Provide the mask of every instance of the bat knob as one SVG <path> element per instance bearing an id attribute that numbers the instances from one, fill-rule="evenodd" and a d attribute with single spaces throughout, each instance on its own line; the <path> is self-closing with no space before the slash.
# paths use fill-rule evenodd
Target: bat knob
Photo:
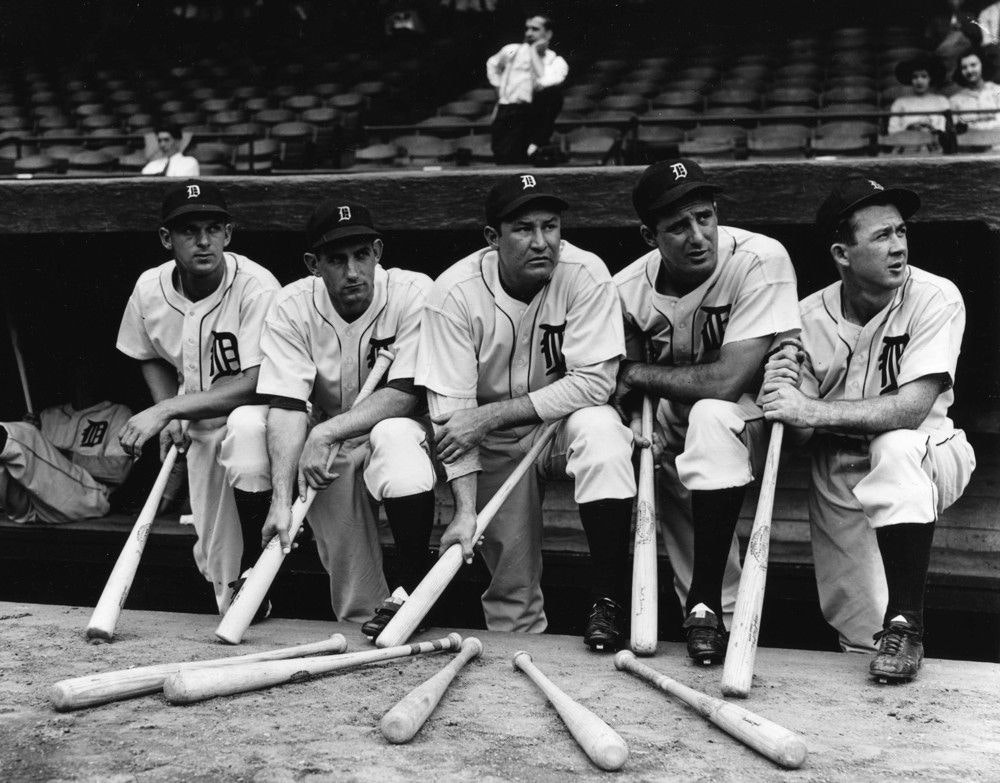
<path id="1" fill-rule="evenodd" d="M 521 650 L 515 653 L 512 659 L 512 663 L 515 670 L 519 669 L 518 660 L 523 656 L 529 664 L 532 660 L 531 656 L 527 651 Z"/>
<path id="2" fill-rule="evenodd" d="M 626 667 L 626 662 L 630 661 L 635 659 L 635 655 L 629 650 L 621 650 L 614 656 L 614 663 L 617 670 L 624 670 Z"/>
<path id="3" fill-rule="evenodd" d="M 458 649 L 462 643 L 462 639 L 461 635 L 456 632 L 450 632 L 446 638 L 447 638 L 450 644 L 450 649 Z"/>
<path id="4" fill-rule="evenodd" d="M 483 646 L 480 640 L 476 637 L 466 637 L 462 643 L 462 647 L 465 649 L 470 649 L 474 650 L 473 657 L 478 657 L 482 652 Z"/>

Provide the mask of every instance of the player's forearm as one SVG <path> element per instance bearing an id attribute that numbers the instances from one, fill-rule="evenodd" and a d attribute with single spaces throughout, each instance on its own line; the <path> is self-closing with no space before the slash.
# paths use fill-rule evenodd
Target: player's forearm
<path id="1" fill-rule="evenodd" d="M 238 406 L 258 403 L 260 399 L 256 392 L 259 367 L 254 367 L 243 371 L 237 375 L 222 379 L 209 390 L 183 394 L 164 400 L 158 404 L 168 420 L 175 419 L 197 420 L 228 415 Z"/>
<path id="2" fill-rule="evenodd" d="M 384 419 L 409 416 L 416 409 L 419 401 L 417 395 L 387 387 L 378 390 L 358 405 L 334 417 L 320 425 L 333 441 L 341 442 L 350 438 L 369 433 L 376 424 Z"/>
<path id="3" fill-rule="evenodd" d="M 902 386 L 897 393 L 859 400 L 823 400 L 807 398 L 802 418 L 813 428 L 872 435 L 898 429 L 917 429 L 927 417 L 941 388 L 940 380 L 933 378 L 922 378 Z"/>
<path id="4" fill-rule="evenodd" d="M 477 473 L 470 473 L 451 480 L 450 485 L 455 505 L 455 515 L 466 514 L 475 515 L 477 498 Z"/>
<path id="5" fill-rule="evenodd" d="M 575 369 L 559 380 L 528 395 L 536 412 L 542 421 L 554 421 L 564 417 L 579 409 L 607 403 L 614 390 L 619 361 L 617 358 L 598 364 Z"/>
<path id="6" fill-rule="evenodd" d="M 297 478 L 298 462 L 306 437 L 308 425 L 308 417 L 305 412 L 278 408 L 270 408 L 267 415 L 266 445 L 271 467 L 271 476 L 274 501 L 287 505 L 291 504 Z"/>
<path id="7" fill-rule="evenodd" d="M 479 407 L 480 414 L 485 417 L 487 432 L 527 424 L 536 424 L 542 421 L 535 409 L 529 396 L 525 395 L 508 400 L 503 400 L 483 405 Z"/>
<path id="8" fill-rule="evenodd" d="M 746 389 L 749 383 L 740 375 L 731 372 L 720 362 L 680 366 L 668 366 L 636 362 L 627 364 L 623 367 L 621 380 L 630 388 L 681 403 L 693 403 L 703 399 L 717 399 L 735 402 Z"/>

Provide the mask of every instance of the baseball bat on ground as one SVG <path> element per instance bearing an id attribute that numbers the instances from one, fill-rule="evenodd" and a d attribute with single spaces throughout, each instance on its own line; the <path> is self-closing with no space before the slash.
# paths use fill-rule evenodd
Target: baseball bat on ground
<path id="1" fill-rule="evenodd" d="M 783 433 L 783 423 L 775 422 L 772 428 L 755 516 L 743 566 L 722 677 L 721 689 L 724 695 L 746 698 L 751 688 L 765 587 L 774 499 Z"/>
<path id="2" fill-rule="evenodd" d="M 35 414 L 31 398 L 26 372 L 25 364 L 16 327 L 7 302 L 4 299 L 4 303 L 7 314 L 7 320 L 10 339 L 19 376 L 27 412 L 31 414 Z"/>
<path id="3" fill-rule="evenodd" d="M 658 635 L 658 616 L 657 549 L 654 462 L 652 449 L 653 429 L 653 401 L 650 395 L 645 395 L 642 404 L 642 435 L 651 445 L 640 450 L 639 475 L 636 508 L 636 522 L 633 556 L 630 647 L 637 655 L 653 655 L 656 650 Z"/>
<path id="4" fill-rule="evenodd" d="M 175 672 L 164 681 L 163 690 L 168 701 L 174 704 L 183 704 L 290 683 L 300 682 L 336 671 L 355 668 L 368 664 L 398 658 L 459 648 L 462 638 L 456 632 L 444 638 L 381 650 L 371 650 L 348 654 L 244 664 L 224 667 L 192 669 Z"/>
<path id="5" fill-rule="evenodd" d="M 173 444 L 168 452 L 153 486 L 118 558 L 89 621 L 86 631 L 87 639 L 111 641 L 122 608 L 126 600 L 166 485 L 178 453 Z"/>
<path id="6" fill-rule="evenodd" d="M 468 637 L 462 642 L 460 651 L 449 663 L 433 676 L 412 690 L 384 715 L 380 723 L 381 732 L 386 739 L 396 744 L 408 742 L 419 730 L 436 707 L 449 685 L 465 664 L 480 654 L 483 646 L 477 637 Z"/>
<path id="7" fill-rule="evenodd" d="M 605 770 L 612 771 L 620 769 L 628 759 L 628 749 L 623 739 L 607 724 L 591 711 L 568 696 L 545 676 L 532 662 L 531 656 L 526 651 L 518 651 L 513 658 L 513 666 L 525 673 L 543 692 L 556 710 L 575 739 L 594 764 Z"/>
<path id="8" fill-rule="evenodd" d="M 168 663 L 100 673 L 62 680 L 54 684 L 50 690 L 50 697 L 53 707 L 59 711 L 79 709 L 148 694 L 160 691 L 166 678 L 177 671 L 188 669 L 237 665 L 245 663 L 342 652 L 348 647 L 343 634 L 335 634 L 324 641 L 221 659 Z"/>
<path id="9" fill-rule="evenodd" d="M 275 535 L 258 558 L 250 573 L 215 630 L 215 636 L 224 643 L 239 644 L 274 580 L 285 557 L 279 539 Z M 351 406 L 355 406 L 372 394 L 386 373 L 394 358 L 394 354 L 383 348 Z M 288 534 L 290 540 L 294 540 L 317 494 L 315 489 L 308 487 L 304 497 L 300 497 L 293 503 Z M 334 444 L 328 459 L 328 468 L 332 465 L 340 449 L 340 444 Z"/>
<path id="10" fill-rule="evenodd" d="M 693 708 L 704 717 L 732 736 L 783 767 L 798 768 L 803 764 L 807 754 L 806 742 L 799 735 L 736 704 L 719 699 L 690 688 L 666 676 L 638 660 L 631 652 L 623 650 L 616 654 L 615 664 L 618 669 L 632 673 L 661 690 L 680 699 Z"/>
<path id="11" fill-rule="evenodd" d="M 463 561 L 461 544 L 456 543 L 443 553 L 385 627 L 376 640 L 376 645 L 383 648 L 401 644 L 408 639 L 460 569 Z M 473 541 L 478 541 L 498 511 L 522 477 L 531 467 L 549 441 L 553 438 L 562 420 L 547 424 L 536 441 L 490 500 L 477 515 Z"/>

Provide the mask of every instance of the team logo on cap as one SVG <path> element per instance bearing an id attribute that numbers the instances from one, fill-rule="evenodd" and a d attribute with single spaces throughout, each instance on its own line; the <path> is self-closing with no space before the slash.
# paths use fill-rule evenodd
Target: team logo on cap
<path id="1" fill-rule="evenodd" d="M 345 205 L 346 206 L 339 206 L 338 211 L 339 217 L 338 222 L 350 221 L 352 218 L 352 213 L 350 207 Z"/>
<path id="2" fill-rule="evenodd" d="M 188 199 L 200 197 L 201 193 L 200 186 L 196 185 L 187 185 L 187 197 Z"/>
<path id="3" fill-rule="evenodd" d="M 533 175 L 521 175 L 522 189 L 532 188 L 536 187 L 536 181 Z"/>
<path id="4" fill-rule="evenodd" d="M 688 172 L 685 165 L 682 163 L 676 163 L 671 165 L 671 171 L 675 177 L 675 181 L 684 178 L 688 177 Z"/>
<path id="5" fill-rule="evenodd" d="M 869 179 L 868 181 L 871 187 L 878 191 L 882 191 L 886 188 L 882 185 L 876 181 Z"/>

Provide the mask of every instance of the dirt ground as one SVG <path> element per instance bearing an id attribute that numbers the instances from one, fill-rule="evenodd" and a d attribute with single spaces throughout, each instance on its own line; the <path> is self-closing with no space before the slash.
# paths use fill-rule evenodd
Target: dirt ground
<path id="1" fill-rule="evenodd" d="M 90 609 L 0 602 L 0 781 L 253 781 L 263 783 L 436 779 L 442 781 L 582 781 L 614 775 L 623 780 L 967 781 L 996 780 L 1000 766 L 1000 665 L 929 659 L 917 681 L 907 686 L 878 686 L 866 678 L 867 656 L 768 649 L 758 651 L 754 690 L 744 705 L 804 736 L 810 753 L 802 770 L 785 771 L 729 737 L 681 703 L 614 669 L 611 657 L 589 653 L 578 638 L 474 632 L 484 643 L 484 654 L 461 673 L 425 726 L 408 745 L 390 746 L 377 730 L 381 715 L 409 690 L 438 670 L 450 654 L 394 661 L 307 682 L 180 707 L 170 706 L 160 694 L 68 713 L 57 713 L 48 705 L 47 686 L 65 677 L 166 661 L 219 657 L 318 640 L 338 630 L 348 637 L 350 651 L 368 648 L 354 625 L 275 619 L 254 627 L 239 650 L 214 644 L 211 616 L 124 611 L 114 643 L 92 646 L 82 638 Z M 509 664 L 513 653 L 528 649 L 538 667 L 573 697 L 602 716 L 628 742 L 630 757 L 621 773 L 604 773 L 591 764 L 539 691 Z M 716 696 L 721 670 L 689 665 L 680 645 L 661 643 L 658 655 L 647 662 L 681 682 Z M 446 632 L 433 629 L 420 638 L 442 637 Z"/>

